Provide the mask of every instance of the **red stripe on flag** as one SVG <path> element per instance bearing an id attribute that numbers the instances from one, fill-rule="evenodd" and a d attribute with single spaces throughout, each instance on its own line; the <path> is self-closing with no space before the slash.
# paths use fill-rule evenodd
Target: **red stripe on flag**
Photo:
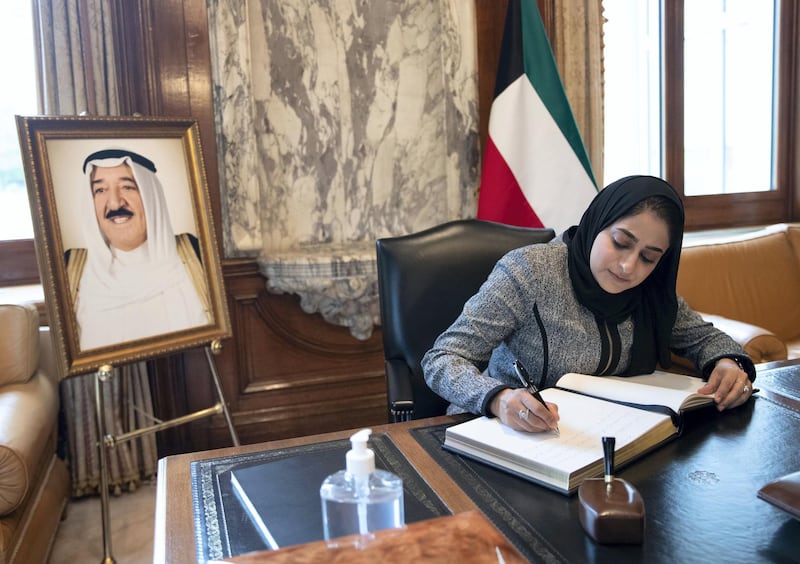
<path id="1" fill-rule="evenodd" d="M 535 213 L 528 202 L 511 170 L 490 136 L 487 136 L 481 179 L 481 193 L 479 198 L 477 215 L 479 219 L 524 227 L 544 227 L 543 223 Z"/>

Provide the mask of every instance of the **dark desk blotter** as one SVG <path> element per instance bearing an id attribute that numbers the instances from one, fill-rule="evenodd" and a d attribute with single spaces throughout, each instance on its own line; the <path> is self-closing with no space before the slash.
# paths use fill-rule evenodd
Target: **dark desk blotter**
<path id="1" fill-rule="evenodd" d="M 795 445 L 800 432 L 800 414 L 783 406 L 759 398 L 729 412 L 719 413 L 714 410 L 697 410 L 682 435 L 616 473 L 635 486 L 643 496 L 646 512 L 645 539 L 642 545 L 598 546 L 583 532 L 579 521 L 577 496 L 568 497 L 503 471 L 442 449 L 447 424 L 411 430 L 412 436 L 470 497 L 487 517 L 525 557 L 534 562 L 707 562 L 710 556 L 719 561 L 797 561 L 796 539 L 800 537 L 800 522 L 757 498 L 757 491 L 766 481 L 800 468 L 800 449 L 785 447 Z"/>
<path id="2" fill-rule="evenodd" d="M 786 403 L 785 407 L 792 407 L 792 402 L 800 402 L 800 386 L 797 381 L 800 381 L 800 365 L 789 365 L 770 369 L 758 373 L 755 382 L 755 387 L 760 388 L 786 398 L 786 402 L 782 402 L 778 401 L 778 403 Z"/>
<path id="3" fill-rule="evenodd" d="M 308 513 L 295 525 L 302 540 L 319 540 L 323 539 L 319 488 L 325 477 L 343 468 L 345 464 L 345 454 L 350 448 L 350 440 L 335 441 L 191 462 L 192 489 L 197 556 L 200 562 L 268 549 L 234 492 L 230 481 L 231 471 L 240 468 L 262 465 L 273 480 L 280 479 L 278 487 L 296 492 L 298 505 L 308 508 Z M 451 514 L 445 505 L 414 469 L 386 435 L 376 434 L 370 437 L 369 445 L 375 453 L 376 467 L 391 471 L 403 479 L 404 491 L 405 518 L 407 523 Z"/>

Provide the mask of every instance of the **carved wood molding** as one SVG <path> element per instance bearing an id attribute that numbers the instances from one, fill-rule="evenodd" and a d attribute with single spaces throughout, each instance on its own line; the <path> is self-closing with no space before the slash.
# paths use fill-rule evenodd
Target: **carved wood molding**
<path id="1" fill-rule="evenodd" d="M 307 333 L 298 332 L 303 329 L 304 324 L 290 323 L 288 319 L 275 309 L 275 294 L 269 294 L 266 290 L 259 295 L 254 305 L 265 325 L 288 344 L 308 352 L 323 355 L 359 356 L 370 353 L 379 353 L 383 350 L 381 343 L 374 337 L 366 341 L 359 341 L 348 335 L 344 338 L 338 333 L 332 335 L 317 330 Z M 303 314 L 315 319 L 317 324 L 322 323 L 329 324 L 318 314 Z M 297 309 L 300 310 L 299 299 L 291 296 L 293 300 L 297 299 L 298 303 Z M 328 340 L 333 336 L 336 340 Z"/>
<path id="2" fill-rule="evenodd" d="M 308 314 L 302 311 L 297 296 L 282 294 L 272 294 L 267 291 L 265 278 L 247 261 L 239 261 L 225 269 L 234 330 L 236 366 L 234 372 L 238 382 L 239 398 L 270 391 L 309 388 L 357 382 L 383 375 L 382 339 L 379 332 L 366 342 L 354 339 L 345 328 L 331 325 L 315 314 Z"/>
<path id="3" fill-rule="evenodd" d="M 254 277 L 230 286 L 235 346 L 226 368 L 228 387 L 233 389 L 234 421 L 241 440 L 251 442 L 285 438 L 329 430 L 373 425 L 387 420 L 382 348 L 379 339 L 367 344 L 354 340 L 345 329 L 330 325 L 319 316 L 304 313 L 293 296 L 268 294 L 262 277 Z M 225 426 L 219 420 L 211 431 L 213 445 L 226 444 Z M 261 289 L 253 296 L 253 282 L 259 283 Z"/>
<path id="4" fill-rule="evenodd" d="M 330 325 L 317 314 L 306 314 L 300 310 L 299 300 L 296 296 L 284 294 L 272 294 L 267 289 L 267 280 L 259 270 L 258 262 L 254 259 L 225 260 L 223 267 L 228 292 L 237 308 L 252 308 L 258 315 L 264 325 L 289 346 L 293 346 L 313 354 L 328 355 L 360 356 L 366 354 L 382 354 L 382 343 L 379 331 L 367 341 L 360 341 L 352 337 L 346 332 L 346 328 Z M 292 315 L 287 315 L 286 305 L 279 309 L 277 304 L 284 304 L 288 302 L 298 302 Z M 235 283 L 237 280 L 250 279 L 246 284 Z"/>

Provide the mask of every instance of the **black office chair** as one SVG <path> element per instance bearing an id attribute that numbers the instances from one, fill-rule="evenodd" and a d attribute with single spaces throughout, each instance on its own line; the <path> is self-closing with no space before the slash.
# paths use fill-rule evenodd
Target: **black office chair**
<path id="1" fill-rule="evenodd" d="M 499 259 L 509 250 L 535 243 L 547 242 L 556 236 L 552 228 L 523 228 L 479 220 L 468 219 L 449 222 L 409 235 L 378 239 L 376 243 L 380 306 L 390 420 L 397 422 L 445 414 L 448 403 L 429 388 L 424 379 L 420 363 L 422 358 L 436 339 L 460 314 L 467 299 L 476 293 Z"/>

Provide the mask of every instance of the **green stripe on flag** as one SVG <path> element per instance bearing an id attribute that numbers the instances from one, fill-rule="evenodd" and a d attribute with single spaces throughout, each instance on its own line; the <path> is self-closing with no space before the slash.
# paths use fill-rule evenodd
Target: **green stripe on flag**
<path id="1" fill-rule="evenodd" d="M 569 144 L 572 148 L 595 187 L 596 183 L 588 156 L 579 130 L 567 99 L 537 5 L 535 0 L 519 0 L 521 5 L 523 66 L 526 75 Z"/>

